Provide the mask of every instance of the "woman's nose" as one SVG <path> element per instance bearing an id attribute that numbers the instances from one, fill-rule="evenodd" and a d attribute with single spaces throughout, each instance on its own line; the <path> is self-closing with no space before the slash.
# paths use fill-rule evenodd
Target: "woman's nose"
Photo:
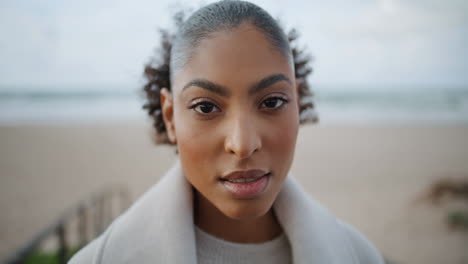
<path id="1" fill-rule="evenodd" d="M 243 159 L 247 158 L 251 156 L 260 149 L 262 144 L 257 125 L 251 118 L 246 116 L 242 117 L 238 117 L 233 120 L 228 133 L 225 139 L 225 151 L 231 154 L 236 155 L 239 159 Z"/>

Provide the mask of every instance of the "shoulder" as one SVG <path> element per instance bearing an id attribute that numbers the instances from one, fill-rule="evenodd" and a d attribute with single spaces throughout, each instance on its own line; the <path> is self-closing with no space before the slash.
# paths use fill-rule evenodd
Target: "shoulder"
<path id="1" fill-rule="evenodd" d="M 172 169 L 147 191 L 142 195 L 124 212 L 114 220 L 104 233 L 83 248 L 73 256 L 69 263 L 76 264 L 89 263 L 93 264 L 114 263 L 147 263 L 157 260 L 175 259 L 174 263 L 181 263 L 177 259 L 185 259 L 189 253 L 195 252 L 194 246 L 188 244 L 193 236 L 192 205 L 192 198 L 191 187 L 183 176 L 178 162 Z M 181 254 L 179 249 L 183 247 L 188 254 Z M 179 247 L 171 246 L 178 243 Z M 160 261 L 164 263 L 168 261 Z"/>
<path id="2" fill-rule="evenodd" d="M 86 263 L 95 264 L 99 263 L 97 255 L 99 246 L 100 246 L 101 242 L 101 236 L 90 243 L 80 250 L 69 260 L 68 264 L 81 264 Z"/>
<path id="3" fill-rule="evenodd" d="M 78 251 L 69 261 L 68 264 L 100 264 L 102 258 L 103 250 L 110 235 L 113 225 L 111 224 L 106 230 L 105 232 Z"/>
<path id="4" fill-rule="evenodd" d="M 361 233 L 349 224 L 342 221 L 338 220 L 338 224 L 342 230 L 345 238 L 350 246 L 354 257 L 357 261 L 357 263 L 364 264 L 383 264 L 385 263 L 381 255 L 375 246 Z"/>
<path id="5" fill-rule="evenodd" d="M 286 180 L 282 190 L 275 202 L 275 213 L 284 229 L 295 253 L 295 258 L 300 263 L 342 263 L 365 264 L 383 264 L 384 262 L 379 252 L 366 237 L 350 225 L 340 220 L 318 201 L 305 191 L 302 187 L 293 177 L 289 176 Z"/>
<path id="6" fill-rule="evenodd" d="M 96 259 L 96 252 L 98 247 L 99 241 L 99 239 L 97 239 L 92 242 L 80 250 L 69 260 L 68 264 L 70 264 L 93 263 L 91 264 L 99 263 Z"/>

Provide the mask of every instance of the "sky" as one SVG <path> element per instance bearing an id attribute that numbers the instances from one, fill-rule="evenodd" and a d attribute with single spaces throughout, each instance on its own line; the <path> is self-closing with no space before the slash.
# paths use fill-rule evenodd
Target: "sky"
<path id="1" fill-rule="evenodd" d="M 347 87 L 396 85 L 403 86 L 426 86 L 449 87 L 468 86 L 468 0 L 376 0 L 342 1 L 338 0 L 322 1 L 315 0 L 301 1 L 258 0 L 254 2 L 282 21 L 286 28 L 296 27 L 301 34 L 300 42 L 314 57 L 314 72 L 309 80 L 315 84 Z M 79 1 L 63 0 L 1 0 L 0 8 L 0 90 L 42 88 L 64 90 L 82 86 L 93 87 L 97 89 L 111 89 L 115 87 L 134 87 L 142 84 L 142 69 L 158 43 L 157 28 L 169 26 L 171 19 L 171 14 L 181 6 L 195 8 L 211 2 L 194 0 L 179 2 L 167 0 L 83 0 Z"/>

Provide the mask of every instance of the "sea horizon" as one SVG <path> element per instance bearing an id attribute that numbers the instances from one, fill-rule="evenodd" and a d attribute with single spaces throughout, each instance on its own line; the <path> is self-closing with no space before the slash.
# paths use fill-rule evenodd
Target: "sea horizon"
<path id="1" fill-rule="evenodd" d="M 403 123 L 468 124 L 468 86 L 456 86 L 452 87 L 444 86 L 351 86 L 341 85 L 329 86 L 313 86 L 314 102 L 321 124 L 344 123 Z M 144 94 L 141 88 L 126 86 L 117 87 L 81 86 L 59 87 L 32 86 L 0 86 L 0 124 L 61 123 L 91 122 L 95 121 L 144 120 L 148 116 L 142 108 L 144 101 Z"/>

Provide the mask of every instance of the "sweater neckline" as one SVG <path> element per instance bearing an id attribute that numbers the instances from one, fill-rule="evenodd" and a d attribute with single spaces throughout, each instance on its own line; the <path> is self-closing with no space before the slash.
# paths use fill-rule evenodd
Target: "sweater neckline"
<path id="1" fill-rule="evenodd" d="M 285 247 L 285 245 L 290 248 L 289 242 L 284 232 L 277 236 L 271 240 L 265 242 L 257 243 L 241 243 L 228 241 L 210 234 L 204 231 L 200 228 L 194 224 L 195 228 L 195 234 L 197 242 L 200 242 L 205 245 L 208 244 L 211 246 L 215 246 L 219 249 L 228 249 L 236 251 L 251 252 L 261 253 L 264 252 L 273 252 L 280 249 Z"/>

